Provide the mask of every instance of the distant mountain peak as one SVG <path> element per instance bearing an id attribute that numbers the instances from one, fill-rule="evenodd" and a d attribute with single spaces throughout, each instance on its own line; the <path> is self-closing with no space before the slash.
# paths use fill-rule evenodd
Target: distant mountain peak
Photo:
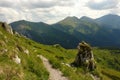
<path id="1" fill-rule="evenodd" d="M 30 21 L 24 20 L 19 20 L 14 22 L 17 23 L 17 22 L 20 23 L 26 23 Z M 14 23 L 13 21 L 12 23 Z"/>
<path id="2" fill-rule="evenodd" d="M 120 17 L 119 15 L 115 14 L 108 14 L 106 15 L 105 15 L 101 17 L 100 18 L 110 18 L 108 19 L 112 18 L 115 18 Z M 99 19 L 99 18 L 98 18 L 98 19 Z"/>
<path id="3" fill-rule="evenodd" d="M 77 19 L 77 20 L 79 19 L 75 16 L 69 16 L 64 19 Z"/>
<path id="4" fill-rule="evenodd" d="M 69 16 L 59 22 L 57 23 L 64 25 L 71 26 L 72 27 L 76 27 L 77 23 L 79 23 L 79 19 L 77 17 L 73 16 L 71 16 L 73 17 Z"/>
<path id="5" fill-rule="evenodd" d="M 115 14 L 108 14 L 106 15 L 105 15 L 101 17 L 96 19 L 96 22 L 105 27 L 113 28 L 118 29 L 119 28 L 120 30 L 120 23 L 119 25 L 120 21 L 120 16 Z"/>
<path id="6" fill-rule="evenodd" d="M 92 19 L 88 17 L 86 17 L 88 16 L 84 16 L 79 19 Z"/>
<path id="7" fill-rule="evenodd" d="M 22 21 L 27 21 L 25 20 L 19 20 Z"/>
<path id="8" fill-rule="evenodd" d="M 120 16 L 116 14 L 106 14 L 108 15 L 104 15 L 107 16 Z"/>
<path id="9" fill-rule="evenodd" d="M 84 16 L 79 19 L 81 20 L 86 20 L 84 21 L 88 20 L 86 21 L 90 20 L 94 20 L 93 19 L 89 17 Z"/>

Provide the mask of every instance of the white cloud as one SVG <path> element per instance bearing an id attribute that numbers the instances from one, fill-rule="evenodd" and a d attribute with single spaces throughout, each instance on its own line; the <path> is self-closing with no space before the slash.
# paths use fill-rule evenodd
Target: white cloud
<path id="1" fill-rule="evenodd" d="M 116 8 L 110 10 L 110 13 L 113 14 L 119 14 L 120 16 L 120 1 Z"/>
<path id="2" fill-rule="evenodd" d="M 9 22 L 19 20 L 20 17 L 23 17 L 19 14 L 21 13 L 19 13 L 15 10 L 11 8 L 0 8 L 0 21 L 4 21 Z"/>
<path id="3" fill-rule="evenodd" d="M 109 13 L 120 14 L 120 8 L 119 3 L 120 1 L 118 0 L 0 0 L 0 21 L 5 21 L 10 23 L 11 22 L 24 19 L 25 20 L 37 22 L 41 22 L 40 21 L 48 23 L 54 23 L 59 21 L 68 16 L 78 16 L 76 17 L 86 16 L 94 18 L 99 17 L 101 16 Z M 111 3 L 113 4 L 110 4 Z"/>

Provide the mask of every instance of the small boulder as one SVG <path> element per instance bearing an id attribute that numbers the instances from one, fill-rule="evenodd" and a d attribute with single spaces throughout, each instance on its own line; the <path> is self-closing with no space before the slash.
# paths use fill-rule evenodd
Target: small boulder
<path id="1" fill-rule="evenodd" d="M 9 25 L 5 22 L 0 22 L 1 26 L 3 29 L 11 34 L 13 34 L 13 31 L 10 25 Z"/>
<path id="2" fill-rule="evenodd" d="M 24 50 L 22 46 L 18 45 L 16 45 L 16 46 L 20 52 L 24 52 Z"/>
<path id="3" fill-rule="evenodd" d="M 3 54 L 9 51 L 6 49 L 2 49 L 1 51 L 0 49 L 0 54 Z"/>
<path id="4" fill-rule="evenodd" d="M 54 44 L 56 45 L 52 45 L 56 48 L 58 48 L 62 46 L 59 44 Z"/>
<path id="5" fill-rule="evenodd" d="M 25 52 L 23 53 L 26 53 L 28 55 L 29 54 L 29 50 L 27 49 L 23 51 Z"/>
<path id="6" fill-rule="evenodd" d="M 18 64 L 20 64 L 21 63 L 21 59 L 17 56 L 19 55 L 15 55 L 13 58 L 14 62 Z"/>

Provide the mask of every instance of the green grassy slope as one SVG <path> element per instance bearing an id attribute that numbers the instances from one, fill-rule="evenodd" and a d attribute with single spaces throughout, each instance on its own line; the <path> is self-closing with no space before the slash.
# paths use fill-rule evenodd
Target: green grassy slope
<path id="1" fill-rule="evenodd" d="M 37 52 L 36 54 L 34 46 L 32 46 L 32 44 L 36 43 L 32 41 L 19 35 L 14 35 L 10 34 L 4 30 L 1 26 L 0 24 L 0 80 L 48 80 L 49 73 L 46 70 L 43 65 L 42 61 L 37 57 Z M 21 63 L 20 64 L 16 64 L 13 59 L 16 56 L 14 55 L 19 55 L 17 56 L 21 59 Z M 27 50 L 29 52 L 24 52 Z M 28 53 L 30 54 L 25 54 Z"/>

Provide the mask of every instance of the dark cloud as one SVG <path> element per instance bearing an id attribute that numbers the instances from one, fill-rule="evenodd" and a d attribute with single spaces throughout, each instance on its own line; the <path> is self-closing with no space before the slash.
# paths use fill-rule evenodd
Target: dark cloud
<path id="1" fill-rule="evenodd" d="M 0 0 L 0 7 L 4 7 L 11 8 L 16 7 L 20 5 L 18 1 L 12 0 Z"/>
<path id="2" fill-rule="evenodd" d="M 12 7 L 11 3 L 12 5 L 12 3 L 8 1 L 0 1 L 0 7 Z"/>
<path id="3" fill-rule="evenodd" d="M 120 1 L 118 0 L 104 0 L 100 2 L 95 2 L 95 0 L 91 0 L 87 3 L 87 7 L 91 8 L 92 9 L 98 10 L 111 9 L 116 8 Z"/>
<path id="4" fill-rule="evenodd" d="M 39 8 L 50 8 L 56 6 L 69 6 L 74 5 L 74 0 L 1 0 L 0 3 L 0 7 L 7 7 L 12 8 L 16 8 L 20 9 L 21 7 L 24 8 L 32 9 Z"/>
<path id="5" fill-rule="evenodd" d="M 68 1 L 63 0 L 65 1 L 61 0 L 55 0 L 47 1 L 43 0 L 45 1 L 41 0 L 36 0 L 38 1 L 31 1 L 30 3 L 28 2 L 26 3 L 28 8 L 34 8 L 32 9 L 37 8 L 48 8 L 56 6 L 69 6 L 74 5 L 74 4 L 73 0 L 68 0 L 70 1 L 66 0 Z M 25 6 L 25 5 L 24 4 L 24 6 Z"/>
<path id="6" fill-rule="evenodd" d="M 22 4 L 22 6 L 33 9 L 36 8 L 48 8 L 52 7 L 56 5 L 56 1 L 44 1 L 38 0 L 36 1 L 24 2 L 24 4 Z"/>

